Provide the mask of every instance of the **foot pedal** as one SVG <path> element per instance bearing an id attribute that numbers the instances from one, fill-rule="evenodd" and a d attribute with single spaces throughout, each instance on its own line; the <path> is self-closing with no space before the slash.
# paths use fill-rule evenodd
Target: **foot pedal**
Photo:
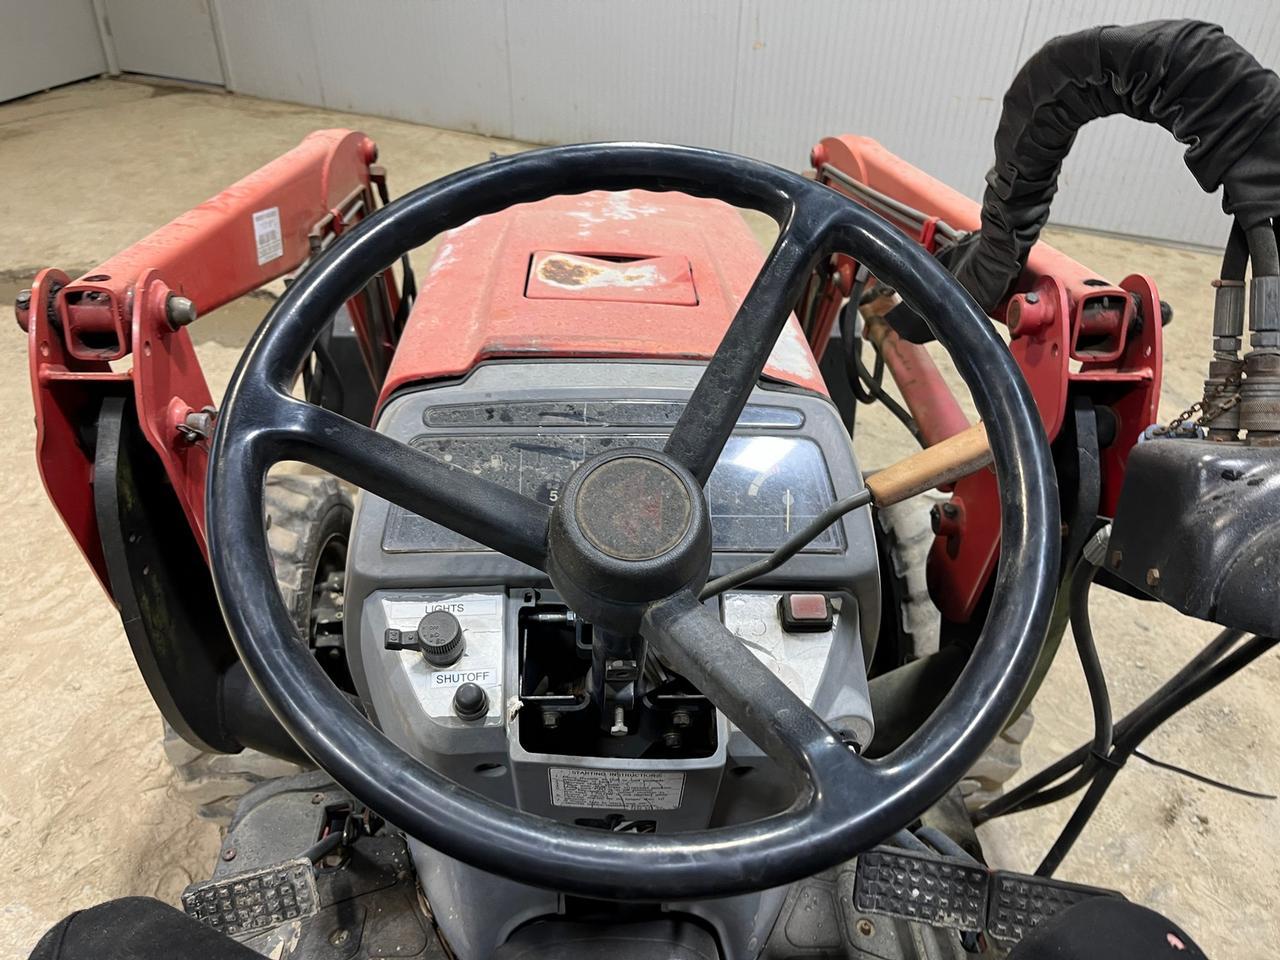
<path id="1" fill-rule="evenodd" d="M 1124 898 L 1115 891 L 1006 871 L 993 871 L 961 859 L 879 847 L 857 857 L 853 900 L 856 909 L 963 932 L 984 931 L 994 938 L 1009 943 L 1021 940 L 1030 930 L 1074 904 L 1094 896 Z"/>
<path id="2" fill-rule="evenodd" d="M 181 898 L 183 908 L 188 915 L 225 934 L 240 939 L 256 935 L 288 921 L 305 919 L 318 913 L 319 905 L 313 867 L 308 859 L 303 858 L 275 864 L 269 867 L 221 879 L 202 882 L 187 887 Z"/>
<path id="3" fill-rule="evenodd" d="M 985 924 L 988 902 L 988 871 L 958 859 L 937 858 L 878 848 L 857 857 L 854 893 L 855 907 L 861 911 L 885 914 L 930 925 L 965 931 L 981 930 Z"/>
<path id="4" fill-rule="evenodd" d="M 991 886 L 986 929 L 990 936 L 1006 942 L 1018 942 L 1036 926 L 1081 901 L 1099 896 L 1124 899 L 1122 895 L 1115 891 L 1053 879 L 1004 871 L 997 871 L 991 874 Z"/>

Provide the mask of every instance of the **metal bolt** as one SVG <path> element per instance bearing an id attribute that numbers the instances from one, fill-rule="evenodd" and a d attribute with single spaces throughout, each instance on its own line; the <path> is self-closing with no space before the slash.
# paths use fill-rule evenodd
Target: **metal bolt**
<path id="1" fill-rule="evenodd" d="M 1159 568 L 1152 567 L 1147 570 L 1145 579 L 1148 586 L 1153 587 L 1157 587 L 1160 583 L 1161 576 Z"/>
<path id="2" fill-rule="evenodd" d="M 550 710 L 543 710 L 541 714 L 541 718 L 544 728 L 549 729 L 554 729 L 558 727 L 559 721 L 559 715 L 556 711 Z"/>
<path id="3" fill-rule="evenodd" d="M 31 301 L 32 291 L 29 288 L 19 291 L 15 299 L 15 311 L 17 315 L 17 323 L 20 329 L 25 333 L 29 331 L 29 319 L 26 319 L 26 314 L 30 306 Z"/>
<path id="4" fill-rule="evenodd" d="M 613 724 L 610 730 L 612 736 L 619 737 L 627 735 L 628 731 L 624 718 L 625 717 L 624 708 L 620 707 L 615 707 Z"/>
<path id="5" fill-rule="evenodd" d="M 205 407 L 198 411 L 189 411 L 184 418 L 183 422 L 176 427 L 178 434 L 189 443 L 196 444 L 209 439 L 213 434 L 217 413 L 216 408 L 210 405 Z"/>
<path id="6" fill-rule="evenodd" d="M 170 325 L 176 330 L 192 323 L 197 319 L 198 314 L 195 304 L 188 298 L 173 294 L 169 294 L 166 301 L 166 316 Z"/>
<path id="7" fill-rule="evenodd" d="M 857 922 L 856 928 L 858 933 L 862 936 L 869 937 L 873 935 L 875 931 L 873 923 L 869 919 L 863 918 Z"/>
<path id="8" fill-rule="evenodd" d="M 204 437 L 211 436 L 213 425 L 213 415 L 205 410 L 189 413 L 184 419 L 184 423 L 192 432 Z"/>
<path id="9" fill-rule="evenodd" d="M 232 847 L 228 847 L 221 853 L 221 859 L 225 862 L 229 862 L 235 859 L 236 855 L 236 850 Z"/>
<path id="10" fill-rule="evenodd" d="M 323 802 L 324 798 L 324 793 L 314 793 L 311 798 L 310 802 L 314 805 L 317 805 Z"/>
<path id="11" fill-rule="evenodd" d="M 678 749 L 682 746 L 683 738 L 679 731 L 672 730 L 667 732 L 663 736 L 663 742 L 666 747 L 673 750 Z"/>
<path id="12" fill-rule="evenodd" d="M 673 712 L 671 720 L 674 727 L 679 728 L 686 728 L 691 726 L 692 720 L 690 713 L 686 710 L 677 710 Z"/>
<path id="13" fill-rule="evenodd" d="M 954 536 L 960 532 L 960 523 L 961 509 L 954 503 L 948 502 L 941 504 L 935 504 L 930 510 L 930 520 L 932 531 L 936 535 Z"/>
<path id="14" fill-rule="evenodd" d="M 339 946 L 343 944 L 348 940 L 350 935 L 348 930 L 343 927 L 332 932 L 328 939 L 330 944 L 334 946 Z"/>
<path id="15" fill-rule="evenodd" d="M 1039 302 L 1039 294 L 1033 291 L 1025 294 L 1025 301 L 1030 304 L 1035 304 Z"/>

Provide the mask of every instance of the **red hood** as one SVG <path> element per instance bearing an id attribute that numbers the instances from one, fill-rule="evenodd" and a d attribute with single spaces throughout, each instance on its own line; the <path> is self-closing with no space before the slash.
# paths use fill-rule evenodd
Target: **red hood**
<path id="1" fill-rule="evenodd" d="M 583 357 L 706 361 L 715 349 L 764 260 L 757 241 L 738 211 L 726 204 L 675 193 L 630 191 L 557 197 L 480 218 L 446 233 L 424 281 L 383 387 L 382 400 L 409 383 L 460 377 L 486 359 Z M 794 316 L 787 323 L 764 371 L 767 377 L 826 394 L 821 376 Z"/>

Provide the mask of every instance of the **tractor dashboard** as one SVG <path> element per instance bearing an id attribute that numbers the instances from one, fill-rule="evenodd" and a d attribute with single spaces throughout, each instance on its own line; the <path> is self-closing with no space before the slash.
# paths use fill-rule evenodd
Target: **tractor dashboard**
<path id="1" fill-rule="evenodd" d="M 785 774 L 692 687 L 653 655 L 638 666 L 629 693 L 600 709 L 591 679 L 593 626 L 576 618 L 543 573 L 366 493 L 358 503 L 349 547 L 346 592 L 347 651 L 353 680 L 366 709 L 393 741 L 458 782 L 504 803 L 552 818 L 609 829 L 664 832 L 744 821 L 784 808 L 791 800 Z M 697 363 L 557 360 L 483 363 L 464 379 L 402 391 L 384 405 L 377 429 L 473 474 L 553 505 L 567 479 L 584 460 L 614 448 L 661 448 L 703 370 Z M 776 571 L 713 600 L 721 618 L 765 664 L 838 730 L 864 744 L 873 732 L 864 667 L 880 618 L 877 564 L 869 511 L 848 513 Z M 728 573 L 769 553 L 834 501 L 862 489 L 862 478 L 838 413 L 826 397 L 787 385 L 762 383 L 755 389 L 705 488 L 713 531 L 712 577 Z"/>

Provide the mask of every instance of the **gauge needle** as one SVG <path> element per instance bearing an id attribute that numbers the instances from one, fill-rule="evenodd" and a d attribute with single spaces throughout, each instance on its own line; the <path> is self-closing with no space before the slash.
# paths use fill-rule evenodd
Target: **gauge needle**
<path id="1" fill-rule="evenodd" d="M 785 522 L 784 526 L 785 532 L 790 533 L 792 507 L 794 498 L 789 487 L 785 492 L 784 496 L 785 514 L 784 520 Z"/>

